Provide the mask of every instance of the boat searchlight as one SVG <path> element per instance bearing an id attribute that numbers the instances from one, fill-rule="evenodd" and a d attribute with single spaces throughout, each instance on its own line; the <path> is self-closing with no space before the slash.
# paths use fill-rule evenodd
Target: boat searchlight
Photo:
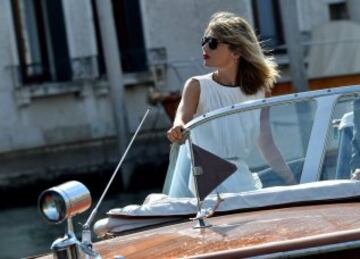
<path id="1" fill-rule="evenodd" d="M 53 187 L 42 192 L 39 197 L 38 203 L 39 209 L 42 215 L 48 222 L 58 224 L 67 219 L 67 230 L 64 236 L 55 240 L 51 247 L 54 257 L 60 259 L 76 259 L 80 258 L 78 248 L 80 243 L 75 236 L 72 221 L 72 217 L 85 211 L 91 206 L 91 196 L 89 191 L 85 185 L 77 181 L 70 181 L 54 187 Z"/>
<path id="2" fill-rule="evenodd" d="M 54 187 L 53 187 L 42 192 L 39 198 L 39 209 L 42 215 L 45 219 L 51 223 L 57 224 L 62 222 L 66 219 L 68 219 L 87 210 L 91 205 L 91 196 L 89 191 L 86 186 L 79 182 L 75 181 L 70 181 Z"/>
<path id="3" fill-rule="evenodd" d="M 82 226 L 82 238 L 81 243 L 77 240 L 73 230 L 72 217 L 83 212 L 89 208 L 92 202 L 89 190 L 81 183 L 77 181 L 70 181 L 46 190 L 40 194 L 38 202 L 39 210 L 44 218 L 51 223 L 57 224 L 62 222 L 67 219 L 68 227 L 65 236 L 54 241 L 51 247 L 55 258 L 60 259 L 77 259 L 81 257 L 78 248 L 85 254 L 86 258 L 101 258 L 101 256 L 93 249 L 91 237 L 91 231 L 90 227 L 101 204 L 124 160 L 131 146 L 134 141 L 151 109 L 148 107 L 140 123 L 119 162 L 99 200 L 86 221 Z"/>

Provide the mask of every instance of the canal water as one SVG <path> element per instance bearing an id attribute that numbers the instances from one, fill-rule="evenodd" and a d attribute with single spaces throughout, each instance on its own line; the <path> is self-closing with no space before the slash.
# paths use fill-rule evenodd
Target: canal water
<path id="1" fill-rule="evenodd" d="M 62 223 L 58 225 L 51 225 L 43 219 L 37 207 L 37 200 L 39 195 L 42 191 L 70 180 L 76 180 L 82 182 L 90 190 L 92 197 L 92 205 L 90 209 L 82 214 L 74 217 L 73 222 L 75 233 L 79 239 L 81 236 L 81 224 L 85 223 L 91 211 L 95 206 L 99 199 L 113 172 L 115 165 L 107 170 L 99 171 L 92 173 L 87 172 L 82 174 L 72 175 L 62 175 L 58 177 L 36 182 L 31 185 L 4 190 L 0 189 L 0 259 L 25 258 L 50 252 L 50 247 L 53 241 L 60 237 L 63 237 L 66 229 L 66 223 Z M 155 161 L 144 162 L 135 168 L 129 181 L 126 192 L 121 177 L 117 176 L 114 180 L 98 211 L 94 222 L 99 219 L 106 217 L 106 212 L 113 208 L 117 208 L 132 204 L 141 204 L 149 193 L 160 193 L 163 185 L 168 164 L 167 155 L 163 157 L 159 156 Z M 96 241 L 94 234 L 93 241 Z"/>
<path id="2" fill-rule="evenodd" d="M 0 213 L 0 259 L 22 258 L 46 253 L 50 252 L 51 243 L 57 238 L 63 236 L 66 226 L 65 222 L 59 225 L 51 225 L 41 218 L 41 216 L 35 204 L 14 208 L 2 209 Z M 100 219 L 105 217 L 105 212 L 112 208 L 121 207 L 131 204 L 137 204 L 142 203 L 144 199 L 149 193 L 160 192 L 160 188 L 134 193 L 126 193 L 112 194 L 108 197 L 105 197 L 104 203 L 100 208 L 98 213 L 96 219 Z M 76 235 L 80 236 L 81 230 L 81 226 L 86 220 L 90 213 L 91 209 L 81 215 L 74 217 L 73 221 Z M 92 207 L 93 208 L 98 200 L 94 200 Z"/>
<path id="3" fill-rule="evenodd" d="M 41 192 L 49 188 L 71 180 L 79 181 L 85 185 L 90 190 L 92 198 L 92 205 L 90 209 L 82 214 L 74 217 L 73 222 L 75 233 L 79 239 L 81 236 L 81 224 L 85 223 L 91 211 L 97 203 L 111 176 L 116 165 L 113 165 L 106 169 L 93 172 L 86 172 L 74 174 L 71 172 L 47 179 L 39 180 L 35 182 L 26 184 L 20 187 L 7 186 L 7 189 L 0 189 L 0 259 L 24 258 L 42 254 L 49 253 L 52 242 L 58 238 L 64 236 L 66 227 L 66 223 L 62 223 L 58 225 L 52 225 L 45 221 L 40 214 L 37 207 L 37 200 Z M 141 204 L 149 193 L 160 193 L 164 182 L 168 164 L 168 154 L 162 155 L 158 155 L 156 160 L 143 160 L 134 168 L 126 188 L 120 176 L 121 172 L 115 177 L 113 182 L 99 209 L 94 222 L 99 219 L 106 217 L 106 212 L 113 208 L 117 208 L 132 204 Z"/>

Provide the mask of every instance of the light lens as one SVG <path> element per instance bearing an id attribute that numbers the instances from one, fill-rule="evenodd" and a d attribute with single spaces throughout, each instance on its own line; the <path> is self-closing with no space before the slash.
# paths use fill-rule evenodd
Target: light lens
<path id="1" fill-rule="evenodd" d="M 61 222 L 65 219 L 66 213 L 66 206 L 65 202 L 61 196 L 57 193 L 52 191 L 50 191 L 41 196 L 40 201 L 40 210 L 44 217 L 51 222 L 52 222 L 56 223 Z"/>

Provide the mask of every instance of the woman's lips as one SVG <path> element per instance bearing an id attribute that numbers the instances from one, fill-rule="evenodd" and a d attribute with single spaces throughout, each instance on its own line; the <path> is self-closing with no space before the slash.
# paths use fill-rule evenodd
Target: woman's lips
<path id="1" fill-rule="evenodd" d="M 203 54 L 204 61 L 205 60 L 206 60 L 210 58 L 211 57 L 207 54 Z"/>

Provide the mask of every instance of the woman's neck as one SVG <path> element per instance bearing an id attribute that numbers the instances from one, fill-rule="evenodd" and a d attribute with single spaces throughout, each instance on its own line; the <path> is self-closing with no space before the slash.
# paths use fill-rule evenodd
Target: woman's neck
<path id="1" fill-rule="evenodd" d="M 237 68 L 235 67 L 231 67 L 233 68 L 223 69 L 219 69 L 214 72 L 214 80 L 215 80 L 219 83 L 225 85 L 236 86 L 237 84 L 236 80 L 237 72 Z"/>

